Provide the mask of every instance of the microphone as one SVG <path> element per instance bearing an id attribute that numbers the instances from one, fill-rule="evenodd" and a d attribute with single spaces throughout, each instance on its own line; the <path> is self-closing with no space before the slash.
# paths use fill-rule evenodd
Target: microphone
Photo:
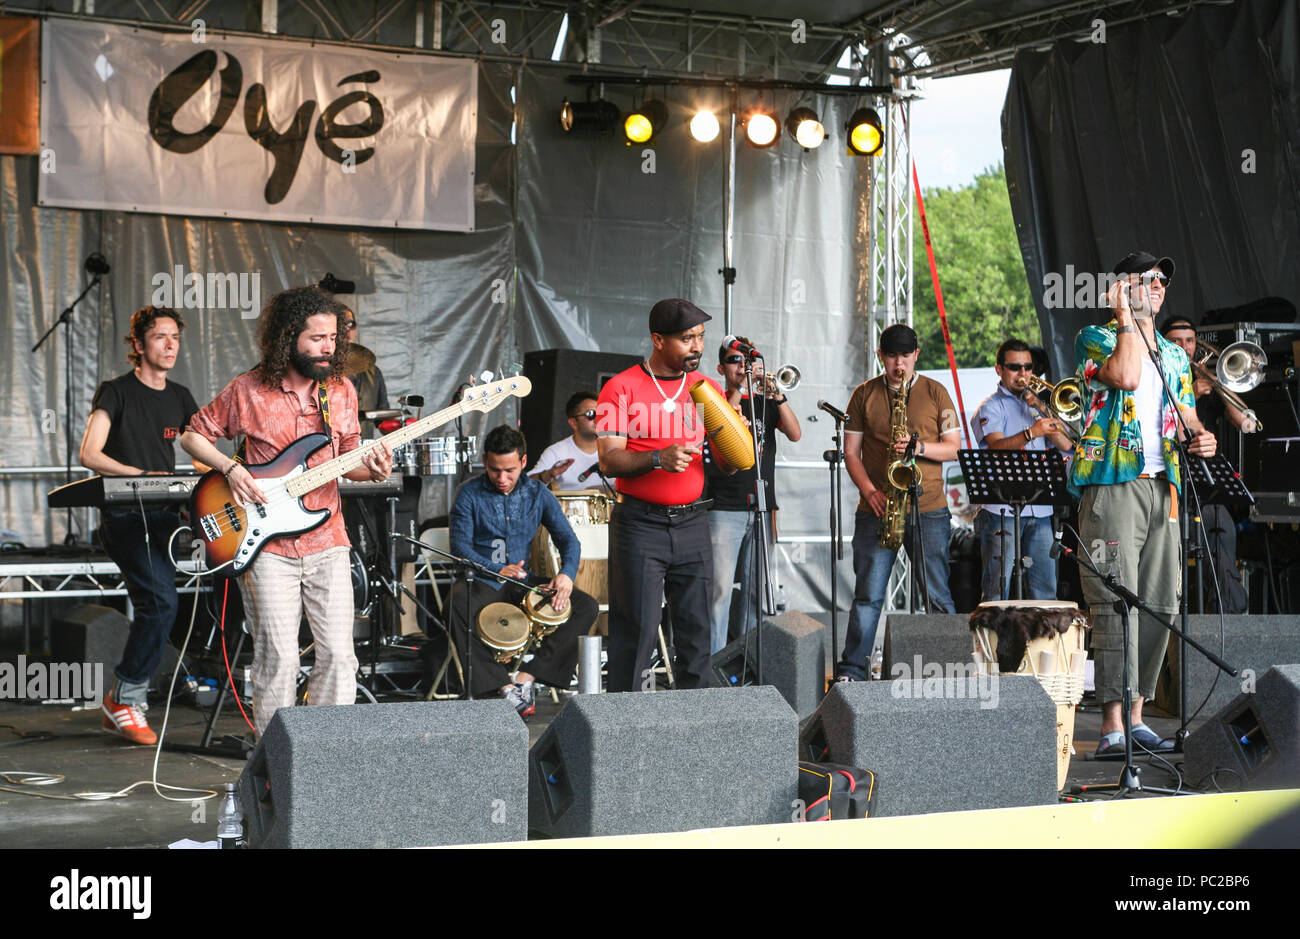
<path id="1" fill-rule="evenodd" d="M 817 407 L 829 414 L 837 421 L 841 423 L 847 423 L 847 414 L 825 401 L 820 399 L 817 402 Z"/>
<path id="2" fill-rule="evenodd" d="M 909 440 L 908 444 L 903 456 L 903 461 L 905 464 L 913 461 L 915 451 L 920 434 L 912 433 Z"/>
<path id="3" fill-rule="evenodd" d="M 730 351 L 738 352 L 749 358 L 756 358 L 761 356 L 757 349 L 733 335 L 727 335 L 723 341 L 723 346 Z"/>
<path id="4" fill-rule="evenodd" d="M 584 482 L 591 474 L 599 472 L 599 461 L 594 463 L 584 471 L 579 474 L 577 478 L 579 482 Z"/>
<path id="5" fill-rule="evenodd" d="M 94 252 L 88 256 L 84 263 L 84 270 L 88 273 L 95 276 L 104 276 L 109 274 L 112 269 L 102 254 L 98 252 Z"/>
<path id="6" fill-rule="evenodd" d="M 356 285 L 354 281 L 337 279 L 332 273 L 328 272 L 318 284 L 321 289 L 334 294 L 356 294 Z"/>

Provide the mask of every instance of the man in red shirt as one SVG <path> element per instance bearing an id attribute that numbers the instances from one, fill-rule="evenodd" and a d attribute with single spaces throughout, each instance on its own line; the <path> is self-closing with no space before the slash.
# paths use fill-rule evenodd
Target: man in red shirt
<path id="1" fill-rule="evenodd" d="M 217 438 L 245 436 L 244 463 L 268 463 L 299 437 L 326 432 L 332 440 L 308 460 L 312 467 L 360 446 L 356 388 L 341 376 L 348 351 L 344 330 L 346 307 L 316 286 L 286 290 L 269 300 L 259 322 L 260 363 L 228 384 L 211 403 L 197 411 L 181 440 L 182 447 L 196 459 L 222 471 L 239 501 L 265 503 L 266 497 L 243 463 L 224 455 L 212 444 Z M 298 664 L 298 629 L 304 608 L 315 640 L 315 658 L 307 693 L 311 705 L 355 703 L 357 662 L 352 641 L 353 607 L 347 538 L 336 481 L 330 482 L 302 497 L 307 510 L 330 509 L 326 523 L 301 535 L 272 538 L 241 578 L 245 611 L 254 640 L 252 675 L 254 722 L 260 737 L 277 708 L 294 704 Z M 391 451 L 382 443 L 346 476 L 357 481 L 383 481 L 391 471 Z M 327 403 L 328 413 L 322 413 L 321 398 Z"/>
<path id="2" fill-rule="evenodd" d="M 704 323 L 712 318 L 688 300 L 676 298 L 659 301 L 650 312 L 649 325 L 654 351 L 648 360 L 608 380 L 598 398 L 596 424 L 601 471 L 615 482 L 624 499 L 613 507 L 610 524 L 609 567 L 610 593 L 608 691 L 654 690 L 651 662 L 665 598 L 670 612 L 678 686 L 686 689 L 712 685 L 710 662 L 710 599 L 712 588 L 712 550 L 706 500 L 699 500 L 704 486 L 702 447 L 706 433 L 688 389 L 702 379 L 721 392 L 716 383 L 698 371 L 704 343 Z M 725 473 L 735 470 L 718 464 Z"/>

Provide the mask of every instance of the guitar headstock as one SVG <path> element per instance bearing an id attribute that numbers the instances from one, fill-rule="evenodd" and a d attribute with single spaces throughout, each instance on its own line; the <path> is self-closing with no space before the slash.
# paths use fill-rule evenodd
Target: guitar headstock
<path id="1" fill-rule="evenodd" d="M 495 381 L 471 386 L 463 391 L 461 402 L 467 410 L 491 411 L 509 397 L 525 397 L 532 391 L 531 381 L 525 376 L 519 375 L 511 377 L 504 377 Z"/>

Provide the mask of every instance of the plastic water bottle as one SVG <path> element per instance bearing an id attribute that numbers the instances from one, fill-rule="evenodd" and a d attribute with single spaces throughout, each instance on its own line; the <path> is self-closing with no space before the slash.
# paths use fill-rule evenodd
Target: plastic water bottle
<path id="1" fill-rule="evenodd" d="M 225 783 L 225 795 L 218 816 L 218 841 L 222 849 L 244 848 L 244 834 L 243 817 L 236 800 L 234 783 Z"/>
<path id="2" fill-rule="evenodd" d="M 786 591 L 783 584 L 777 587 L 776 608 L 777 613 L 783 613 L 788 609 L 788 605 Z"/>

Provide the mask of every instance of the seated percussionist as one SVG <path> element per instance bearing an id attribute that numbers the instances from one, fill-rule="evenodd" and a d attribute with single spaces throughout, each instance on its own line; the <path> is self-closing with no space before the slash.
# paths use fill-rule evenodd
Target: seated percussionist
<path id="1" fill-rule="evenodd" d="M 588 633 L 598 613 L 597 600 L 572 586 L 580 558 L 580 544 L 555 497 L 538 480 L 521 475 L 527 459 L 523 434 L 503 424 L 489 432 L 482 443 L 484 473 L 468 479 L 457 491 L 450 515 L 449 530 L 451 552 L 520 582 L 506 584 L 478 575 L 470 587 L 467 623 L 466 586 L 462 581 L 453 585 L 446 603 L 457 649 L 463 653 L 466 629 L 470 630 L 471 690 L 474 698 L 498 692 L 525 718 L 535 711 L 535 681 L 567 689 L 577 664 L 577 638 Z M 532 662 L 512 676 L 477 635 L 473 627 L 482 608 L 493 601 L 519 605 L 528 593 L 523 584 L 548 587 L 556 592 L 549 605 L 561 613 L 572 604 L 572 616 L 535 647 Z M 560 572 L 551 580 L 529 575 L 524 566 L 539 523 L 545 526 L 561 555 Z"/>

